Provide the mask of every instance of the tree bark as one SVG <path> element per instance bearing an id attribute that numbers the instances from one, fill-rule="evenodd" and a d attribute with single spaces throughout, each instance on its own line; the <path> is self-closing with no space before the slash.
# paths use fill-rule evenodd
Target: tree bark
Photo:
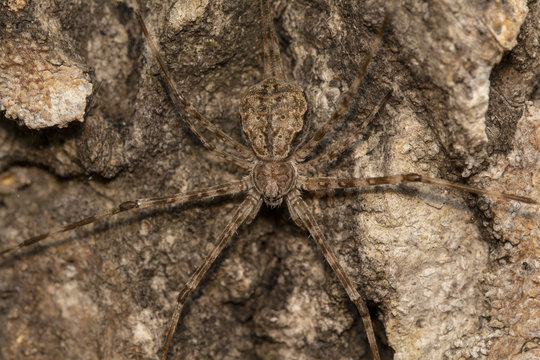
<path id="1" fill-rule="evenodd" d="M 0 117 L 0 249 L 64 223 L 73 222 L 128 200 L 172 194 L 206 187 L 241 178 L 245 173 L 208 152 L 182 121 L 185 114 L 174 108 L 163 86 L 161 74 L 148 52 L 132 9 L 139 7 L 182 93 L 200 112 L 234 138 L 247 144 L 242 134 L 238 103 L 249 87 L 261 80 L 262 56 L 258 0 L 148 1 L 45 1 L 7 1 L 0 4 L 0 105 L 5 110 Z M 374 176 L 413 172 L 540 199 L 540 44 L 540 4 L 535 1 L 400 1 L 380 49 L 343 124 L 329 134 L 318 152 L 336 145 L 355 129 L 389 91 L 392 96 L 355 145 L 319 175 Z M 540 313 L 538 244 L 540 239 L 538 206 L 507 202 L 424 185 L 413 185 L 342 192 L 303 194 L 337 255 L 372 309 L 385 359 L 529 359 L 540 355 L 538 336 Z M 6 358 L 153 359 L 160 349 L 179 289 L 201 262 L 243 195 L 123 214 L 0 258 L 0 358 Z M 312 240 L 292 222 L 285 208 L 263 208 L 253 223 L 241 228 L 186 306 L 169 356 L 182 359 L 371 359 L 358 313 Z M 304 137 L 313 134 L 330 116 L 364 60 L 385 12 L 383 1 L 271 1 L 286 75 L 304 88 L 308 105 Z"/>

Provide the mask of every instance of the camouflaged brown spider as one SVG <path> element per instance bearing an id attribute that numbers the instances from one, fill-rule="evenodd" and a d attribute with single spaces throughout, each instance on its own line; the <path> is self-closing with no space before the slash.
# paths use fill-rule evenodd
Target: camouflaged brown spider
<path id="1" fill-rule="evenodd" d="M 537 199 L 479 189 L 464 185 L 417 174 L 410 174 L 365 178 L 315 177 L 307 175 L 337 156 L 358 138 L 358 132 L 354 132 L 342 143 L 333 147 L 328 152 L 312 156 L 313 151 L 328 131 L 342 121 L 371 61 L 379 47 L 396 3 L 391 3 L 369 53 L 348 91 L 340 101 L 334 113 L 311 138 L 294 148 L 293 141 L 305 124 L 304 116 L 307 106 L 303 91 L 299 86 L 286 80 L 282 69 L 277 39 L 271 22 L 268 0 L 260 0 L 261 18 L 264 49 L 264 69 L 263 80 L 249 89 L 241 102 L 242 127 L 252 147 L 245 146 L 234 140 L 201 115 L 179 92 L 170 75 L 166 65 L 151 37 L 139 13 L 137 17 L 152 54 L 162 71 L 174 101 L 190 115 L 182 119 L 208 150 L 244 169 L 248 175 L 239 180 L 203 189 L 163 197 L 139 199 L 125 202 L 107 211 L 33 237 L 0 252 L 6 254 L 16 249 L 28 246 L 57 234 L 80 227 L 125 211 L 172 203 L 181 203 L 218 196 L 245 193 L 247 197 L 232 214 L 232 218 L 219 236 L 213 248 L 180 291 L 162 349 L 162 359 L 166 359 L 171 342 L 186 299 L 197 287 L 208 270 L 225 247 L 229 239 L 241 225 L 250 223 L 256 216 L 263 202 L 271 207 L 279 206 L 284 200 L 295 223 L 309 232 L 343 285 L 349 297 L 358 310 L 364 325 L 374 359 L 380 359 L 379 353 L 370 316 L 364 300 L 341 265 L 308 207 L 301 197 L 301 191 L 341 189 L 414 182 L 421 182 L 499 198 L 538 205 Z M 389 93 L 363 122 L 368 123 L 374 117 L 390 95 Z"/>

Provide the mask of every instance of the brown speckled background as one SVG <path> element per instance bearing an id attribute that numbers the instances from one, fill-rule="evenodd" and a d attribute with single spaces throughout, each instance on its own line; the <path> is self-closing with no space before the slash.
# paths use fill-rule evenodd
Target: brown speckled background
<path id="1" fill-rule="evenodd" d="M 77 121 L 64 128 L 30 130 L 5 116 L 16 113 L 21 124 L 30 119 L 15 107 L 43 99 L 44 93 L 22 92 L 26 102 L 16 102 L 12 91 L 1 92 L 0 104 L 16 104 L 0 113 L 0 247 L 131 199 L 185 191 L 235 179 L 242 175 L 237 168 L 208 153 L 182 122 L 169 101 L 133 14 L 132 1 L 7 1 L 0 2 L 0 42 L 20 41 L 22 32 L 47 48 L 46 67 L 72 69 L 82 83 L 92 84 L 94 100 L 83 123 Z M 425 186 L 305 195 L 335 251 L 371 306 L 386 359 L 529 359 L 539 357 L 540 217 L 538 207 L 503 202 Z M 535 1 L 403 1 L 399 6 L 383 44 L 343 126 L 327 137 L 329 146 L 348 134 L 388 91 L 393 91 L 390 101 L 354 147 L 323 173 L 362 176 L 386 175 L 414 171 L 487 188 L 540 198 L 540 44 L 540 4 Z M 240 199 L 236 197 L 123 214 L 0 259 L 0 359 L 152 359 L 160 349 L 178 289 L 200 262 Z M 370 359 L 358 313 L 310 238 L 290 220 L 286 209 L 264 209 L 252 224 L 241 229 L 186 306 L 170 355 L 175 359 Z M 238 107 L 242 94 L 261 77 L 262 65 L 257 1 L 236 0 L 143 2 L 140 8 L 154 36 L 158 38 L 176 83 L 190 102 L 231 136 L 243 142 Z M 308 135 L 327 119 L 354 76 L 383 17 L 383 1 L 273 1 L 274 18 L 287 74 L 305 89 L 308 105 Z M 46 94 L 64 94 L 71 104 L 87 103 L 84 93 L 70 92 L 70 83 L 60 82 Z M 2 73 L 0 86 L 26 78 L 21 74 Z M 23 88 L 40 80 L 33 67 Z M 81 114 L 75 105 L 68 114 Z"/>

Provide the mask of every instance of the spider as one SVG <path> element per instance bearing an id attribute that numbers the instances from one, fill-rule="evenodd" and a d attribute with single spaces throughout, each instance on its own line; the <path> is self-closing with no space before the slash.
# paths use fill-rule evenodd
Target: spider
<path id="1" fill-rule="evenodd" d="M 262 25 L 264 36 L 264 80 L 251 88 L 242 102 L 241 109 L 244 130 L 252 148 L 245 146 L 232 139 L 197 112 L 182 96 L 177 89 L 157 48 L 153 43 L 140 14 L 138 19 L 148 42 L 150 50 L 162 70 L 173 97 L 190 116 L 183 119 L 207 149 L 245 170 L 247 175 L 242 179 L 217 186 L 167 197 L 143 199 L 125 202 L 106 212 L 31 238 L 15 247 L 6 249 L 3 253 L 38 242 L 60 232 L 64 232 L 112 215 L 129 210 L 170 203 L 182 203 L 191 200 L 240 193 L 246 194 L 245 201 L 233 212 L 232 219 L 219 237 L 214 247 L 180 292 L 174 314 L 168 330 L 162 357 L 166 358 L 168 349 L 185 300 L 198 285 L 204 275 L 234 232 L 241 226 L 253 220 L 263 202 L 272 207 L 285 202 L 295 223 L 309 232 L 314 239 L 360 313 L 374 357 L 379 358 L 376 342 L 369 315 L 362 297 L 328 245 L 323 233 L 302 197 L 300 191 L 340 189 L 412 182 L 422 182 L 501 198 L 537 204 L 536 200 L 524 197 L 488 191 L 416 174 L 410 174 L 372 178 L 312 177 L 310 171 L 332 159 L 356 139 L 358 134 L 354 133 L 344 142 L 330 151 L 310 157 L 313 151 L 330 128 L 343 119 L 351 98 L 356 92 L 369 63 L 381 41 L 392 11 L 387 12 L 376 37 L 376 41 L 359 74 L 327 123 L 305 142 L 295 143 L 295 138 L 305 125 L 304 114 L 307 108 L 302 89 L 297 85 L 285 79 L 281 65 L 279 50 L 270 19 L 268 5 L 265 1 L 261 1 Z M 370 121 L 385 103 L 386 97 L 365 121 Z M 266 119 L 266 125 L 261 127 Z"/>

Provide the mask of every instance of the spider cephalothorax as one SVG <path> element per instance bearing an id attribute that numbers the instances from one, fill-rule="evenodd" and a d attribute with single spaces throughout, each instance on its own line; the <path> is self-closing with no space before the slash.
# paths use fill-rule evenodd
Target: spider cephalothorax
<path id="1" fill-rule="evenodd" d="M 296 177 L 296 170 L 290 161 L 282 162 L 263 162 L 261 161 L 256 164 L 252 171 L 252 178 L 255 187 L 263 197 L 266 204 L 270 206 L 276 206 L 280 205 L 284 196 L 293 188 Z"/>

